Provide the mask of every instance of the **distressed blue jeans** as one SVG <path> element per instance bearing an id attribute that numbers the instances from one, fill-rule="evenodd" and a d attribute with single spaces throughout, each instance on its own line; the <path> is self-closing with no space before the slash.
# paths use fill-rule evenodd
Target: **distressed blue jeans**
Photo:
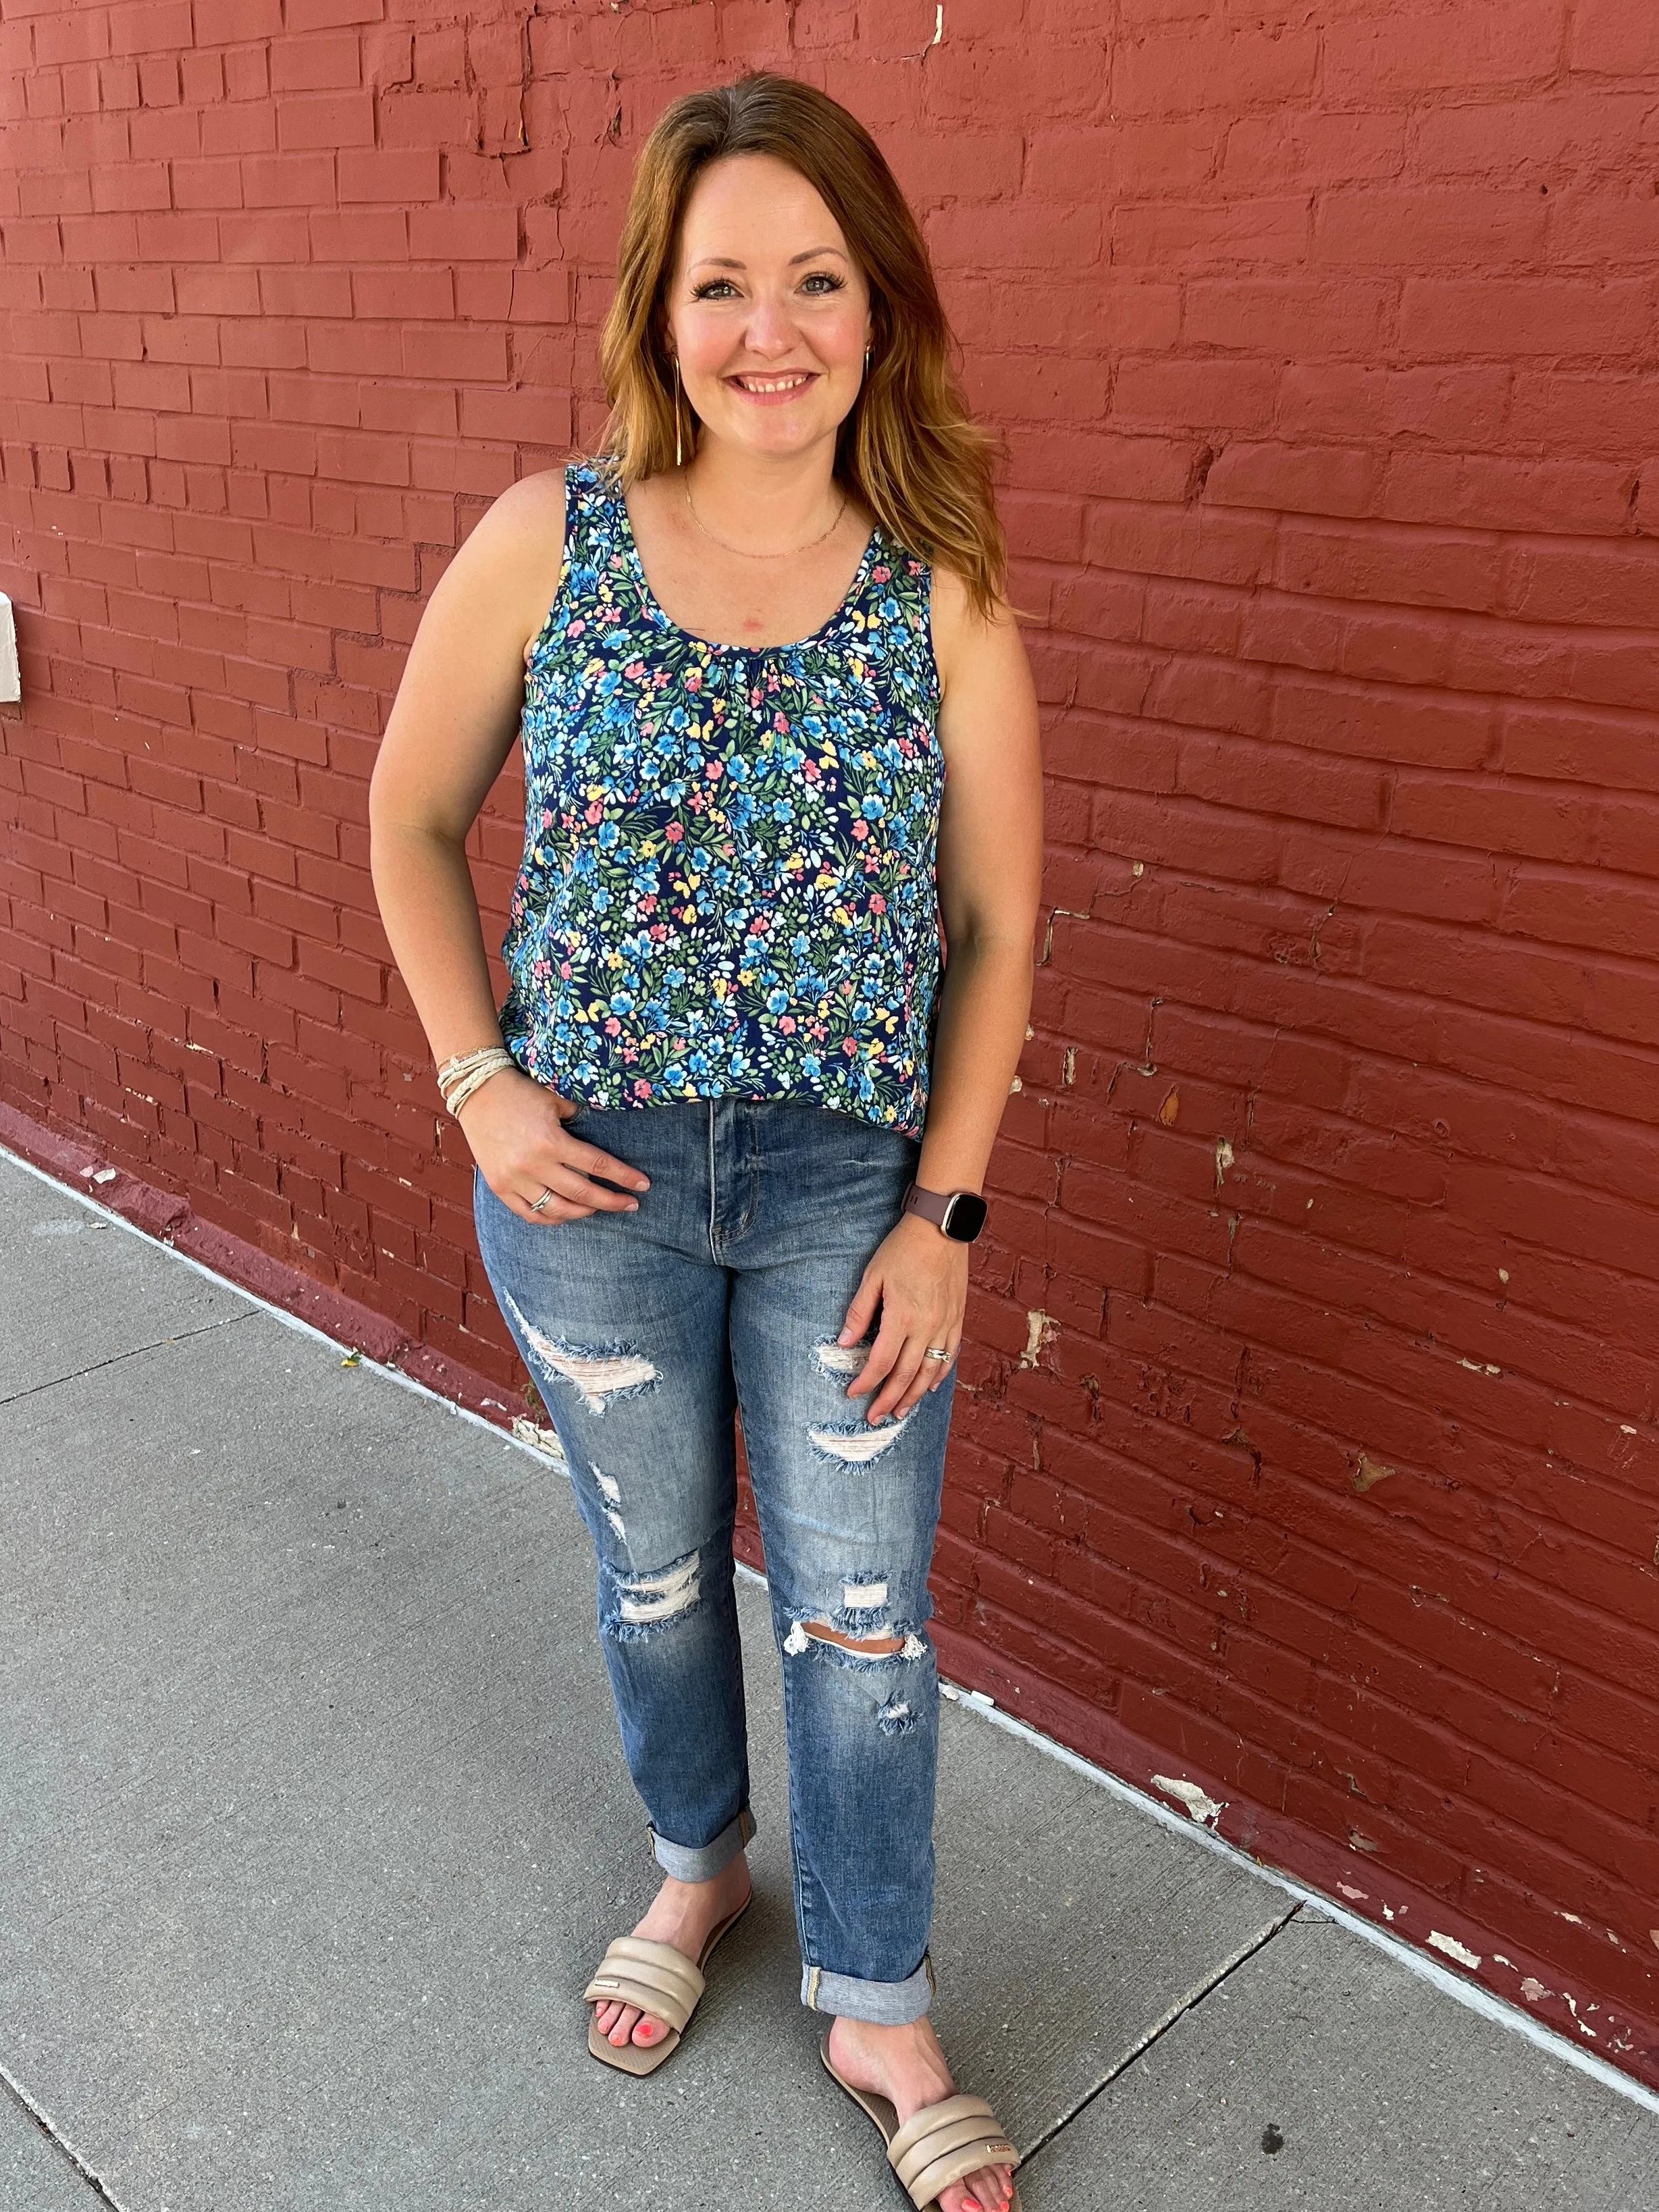
<path id="1" fill-rule="evenodd" d="M 753 1834 L 732 1546 L 735 1505 L 734 1410 L 739 1411 L 766 1557 L 773 1626 L 783 1668 L 795 1900 L 805 2003 L 818 2010 L 898 2025 L 928 2010 L 939 1693 L 927 1585 L 939 1509 L 955 1369 L 904 1416 L 868 1422 L 873 1395 L 846 1395 L 866 1352 L 836 1343 L 868 1259 L 896 1222 L 921 1152 L 917 1139 L 802 1100 L 721 1099 L 579 1112 L 567 1128 L 650 1176 L 638 1209 L 546 1224 L 526 1223 L 475 1180 L 480 1249 L 502 1313 L 552 1417 L 598 1559 L 598 1626 L 631 1774 L 647 1811 L 658 1863 L 683 1881 L 712 1878 Z"/>

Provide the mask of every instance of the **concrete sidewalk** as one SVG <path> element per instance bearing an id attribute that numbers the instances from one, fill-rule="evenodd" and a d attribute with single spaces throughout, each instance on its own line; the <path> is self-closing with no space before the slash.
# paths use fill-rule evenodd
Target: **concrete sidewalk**
<path id="1" fill-rule="evenodd" d="M 301 1330 L 0 1154 L 0 2209 L 11 2212 L 476 2212 L 635 2205 L 685 2212 L 902 2212 L 874 2131 L 817 2067 L 815 2021 L 796 2002 L 778 1668 L 761 1592 L 743 1586 L 756 1771 L 757 1905 L 724 1948 L 686 2048 L 652 2081 L 631 2082 L 588 2058 L 580 1991 L 605 1942 L 638 1916 L 654 1886 L 641 1812 L 622 1763 L 592 1622 L 586 1540 L 557 1468 Z M 945 1707 L 939 1819 L 939 2026 L 963 2084 L 990 2096 L 1021 2148 L 1029 2212 L 1248 2212 L 1267 2205 L 1361 2212 L 1659 2212 L 1659 2117 L 1453 1998 L 1285 1889 L 954 1702 Z"/>

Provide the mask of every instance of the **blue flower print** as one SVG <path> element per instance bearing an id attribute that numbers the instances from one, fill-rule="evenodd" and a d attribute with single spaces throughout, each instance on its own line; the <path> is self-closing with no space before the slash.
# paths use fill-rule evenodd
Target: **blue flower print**
<path id="1" fill-rule="evenodd" d="M 642 1106 L 699 1097 L 799 1097 L 919 1137 L 924 1126 L 940 955 L 934 866 L 944 778 L 929 617 L 930 571 L 876 530 L 841 610 L 810 640 L 761 652 L 705 642 L 672 623 L 652 596 L 616 481 L 596 466 L 567 471 L 567 559 L 561 588 L 529 658 L 523 714 L 527 836 L 503 948 L 510 981 L 501 1033 L 521 1065 L 540 1080 L 592 1106 Z"/>

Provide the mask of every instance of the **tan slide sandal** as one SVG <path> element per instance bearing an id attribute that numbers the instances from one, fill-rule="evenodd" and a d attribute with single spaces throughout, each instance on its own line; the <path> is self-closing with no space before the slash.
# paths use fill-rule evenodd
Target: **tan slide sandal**
<path id="1" fill-rule="evenodd" d="M 981 2098 L 960 2094 L 921 2108 L 901 2129 L 893 2103 L 877 2093 L 860 2090 L 841 2075 L 830 2060 L 827 2032 L 819 2048 L 825 2069 L 878 2126 L 886 2144 L 889 2160 L 918 2212 L 935 2203 L 942 2191 L 983 2166 L 1017 2166 L 1019 2156 L 1000 2129 L 991 2106 Z M 1017 2185 L 1012 2193 L 1009 2212 L 1022 2212 Z"/>
<path id="2" fill-rule="evenodd" d="M 615 2069 L 638 2077 L 653 2073 L 677 2048 L 706 1986 L 702 1970 L 714 1948 L 753 1902 L 753 1891 L 742 1905 L 711 1930 L 697 1961 L 665 1943 L 631 1936 L 614 1939 L 583 1995 L 589 2004 L 610 2002 L 634 2007 L 667 2024 L 669 2032 L 659 2044 L 612 2045 L 599 2029 L 596 2014 L 590 2014 L 588 2047 L 592 2056 Z"/>

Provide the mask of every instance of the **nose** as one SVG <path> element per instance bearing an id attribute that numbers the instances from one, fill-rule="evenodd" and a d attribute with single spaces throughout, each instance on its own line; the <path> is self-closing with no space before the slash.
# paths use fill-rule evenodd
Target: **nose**
<path id="1" fill-rule="evenodd" d="M 744 347 L 750 353 L 772 360 L 789 351 L 796 343 L 797 333 L 794 323 L 783 301 L 763 295 L 756 301 L 744 331 Z"/>

